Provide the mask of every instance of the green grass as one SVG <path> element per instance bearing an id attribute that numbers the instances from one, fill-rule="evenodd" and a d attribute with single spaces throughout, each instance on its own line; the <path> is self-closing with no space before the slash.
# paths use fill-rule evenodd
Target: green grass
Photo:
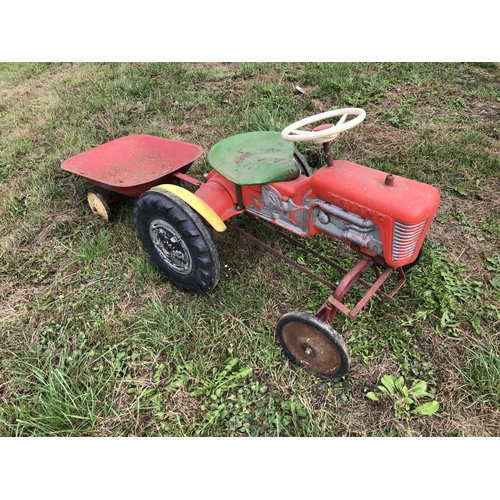
<path id="1" fill-rule="evenodd" d="M 487 436 L 500 434 L 497 417 L 499 406 L 500 259 L 499 161 L 500 71 L 495 63 L 399 63 L 69 64 L 4 64 L 0 64 L 0 395 L 0 436 Z M 133 198 L 112 204 L 114 220 L 108 225 L 91 213 L 85 200 L 90 183 L 59 168 L 66 158 L 119 136 L 144 133 L 197 143 L 208 153 L 211 146 L 232 134 L 256 130 L 279 130 L 300 118 L 333 108 L 359 106 L 367 110 L 366 122 L 333 144 L 334 156 L 436 185 L 443 200 L 424 247 L 424 255 L 391 307 L 376 296 L 354 321 L 338 315 L 334 326 L 343 334 L 353 358 L 352 369 L 342 381 L 326 382 L 288 363 L 275 338 L 275 322 L 288 311 L 316 312 L 329 290 L 229 230 L 217 237 L 223 264 L 221 282 L 209 295 L 193 296 L 180 292 L 162 278 L 144 254 L 133 230 Z M 396 417 L 391 401 L 370 401 L 365 394 L 375 391 L 382 376 L 391 374 L 408 382 L 424 380 L 441 406 L 433 416 L 409 414 L 406 421 Z M 240 221 L 270 244 L 336 283 L 341 276 L 319 260 L 305 255 L 243 216 Z M 315 249 L 349 268 L 355 257 L 345 246 L 319 236 L 307 242 Z M 301 143 L 299 147 L 314 168 L 323 165 L 325 155 L 315 144 Z M 205 155 L 195 162 L 189 173 L 201 179 L 210 168 Z M 345 300 L 353 306 L 362 292 L 355 288 Z"/>
<path id="2" fill-rule="evenodd" d="M 457 367 L 464 380 L 464 392 L 477 404 L 483 402 L 491 402 L 497 406 L 500 404 L 500 354 L 497 342 L 491 338 L 489 338 L 486 345 L 478 345 L 471 349 L 465 366 Z"/>

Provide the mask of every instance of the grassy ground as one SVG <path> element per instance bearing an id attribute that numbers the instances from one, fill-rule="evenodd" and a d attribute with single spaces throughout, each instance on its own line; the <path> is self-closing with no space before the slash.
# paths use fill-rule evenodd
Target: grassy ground
<path id="1" fill-rule="evenodd" d="M 311 63 L 305 64 L 0 64 L 0 436 L 243 436 L 500 436 L 500 128 L 500 72 L 497 64 L 384 64 Z M 336 107 L 364 107 L 368 118 L 334 144 L 335 156 L 433 184 L 441 190 L 442 203 L 425 244 L 425 254 L 392 308 L 376 298 L 354 322 L 339 318 L 336 326 L 346 340 L 354 360 L 349 374 L 339 382 L 324 382 L 287 362 L 275 338 L 275 324 L 283 313 L 294 310 L 314 313 L 327 295 L 326 289 L 229 231 L 217 237 L 224 266 L 221 282 L 212 293 L 200 297 L 183 294 L 161 278 L 142 251 L 132 228 L 133 198 L 112 205 L 115 221 L 108 225 L 91 213 L 86 203 L 87 181 L 59 169 L 66 158 L 112 139 L 130 134 L 150 134 L 200 144 L 207 152 L 213 144 L 234 133 L 256 130 L 279 130 L 300 118 Z M 378 387 L 399 376 L 409 390 L 419 380 L 426 382 L 428 395 L 418 402 L 438 401 L 439 411 L 429 416 L 411 413 L 402 405 L 404 389 L 383 395 Z M 320 237 L 309 244 L 347 264 L 353 257 L 343 246 Z M 303 143 L 300 147 L 315 167 L 324 162 L 317 146 Z M 196 162 L 189 173 L 199 178 L 210 169 L 205 156 Z M 272 243 L 292 257 L 296 252 L 278 239 Z M 317 271 L 325 271 L 314 259 L 307 263 Z M 370 392 L 379 395 L 377 402 L 367 396 Z"/>

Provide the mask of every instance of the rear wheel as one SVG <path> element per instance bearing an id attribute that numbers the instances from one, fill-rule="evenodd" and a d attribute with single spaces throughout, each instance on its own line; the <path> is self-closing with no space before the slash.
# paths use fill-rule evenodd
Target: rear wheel
<path id="1" fill-rule="evenodd" d="M 149 258 L 170 281 L 181 290 L 193 293 L 201 294 L 211 291 L 217 284 L 220 278 L 221 269 L 220 260 L 216 246 L 211 234 L 198 215 L 182 200 L 177 196 L 169 192 L 157 191 L 147 191 L 140 196 L 134 211 L 134 224 L 137 236 Z"/>
<path id="2" fill-rule="evenodd" d="M 296 148 L 294 151 L 294 157 L 297 164 L 298 164 L 302 174 L 310 178 L 313 174 L 312 168 L 309 165 L 304 155 L 302 155 Z"/>
<path id="3" fill-rule="evenodd" d="M 316 317 L 302 312 L 290 312 L 279 319 L 277 326 L 277 335 L 280 343 L 287 356 L 294 362 L 322 378 L 337 379 L 346 374 L 350 366 L 350 358 L 346 344 L 340 335 L 335 331 L 331 325 Z"/>

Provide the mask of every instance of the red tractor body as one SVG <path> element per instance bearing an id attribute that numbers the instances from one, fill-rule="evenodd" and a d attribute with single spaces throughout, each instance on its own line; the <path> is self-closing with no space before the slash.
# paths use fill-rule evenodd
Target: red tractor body
<path id="1" fill-rule="evenodd" d="M 309 237 L 321 233 L 326 233 L 357 247 L 360 251 L 383 260 L 386 265 L 395 268 L 408 265 L 416 259 L 428 229 L 439 205 L 440 195 L 435 187 L 416 181 L 396 176 L 346 161 L 340 160 L 334 162 L 332 166 L 324 166 L 309 177 L 302 174 L 292 180 L 254 185 L 238 186 L 213 170 L 208 176 L 207 182 L 194 193 L 215 210 L 223 221 L 244 211 L 270 222 L 302 237 Z M 241 199 L 238 203 L 238 189 L 241 193 Z"/>

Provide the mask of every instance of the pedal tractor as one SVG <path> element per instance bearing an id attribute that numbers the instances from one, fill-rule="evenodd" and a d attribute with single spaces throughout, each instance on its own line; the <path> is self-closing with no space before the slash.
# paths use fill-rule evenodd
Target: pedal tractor
<path id="1" fill-rule="evenodd" d="M 107 220 L 111 217 L 110 203 L 124 196 L 139 197 L 133 214 L 136 233 L 148 257 L 174 285 L 185 291 L 200 294 L 209 292 L 218 284 L 221 274 L 221 264 L 213 235 L 226 229 L 227 225 L 330 288 L 332 292 L 314 316 L 297 311 L 286 314 L 277 322 L 277 334 L 280 344 L 290 359 L 321 377 L 334 379 L 342 377 L 349 369 L 350 357 L 345 342 L 332 325 L 338 310 L 353 319 L 375 294 L 393 304 L 395 295 L 406 281 L 405 271 L 418 261 L 424 239 L 439 205 L 439 191 L 432 186 L 341 160 L 333 160 L 330 144 L 340 133 L 360 124 L 366 115 L 363 109 L 349 108 L 320 113 L 292 124 L 280 132 L 250 132 L 227 138 L 211 148 L 208 159 L 213 169 L 203 183 L 186 174 L 192 163 L 203 154 L 202 148 L 193 144 L 146 135 L 135 135 L 118 138 L 67 159 L 60 167 L 120 196 L 108 200 L 100 192 L 92 190 L 87 194 L 91 210 Z M 344 274 L 338 285 L 334 285 L 227 221 L 243 212 L 253 216 L 282 236 Z M 312 250 L 301 240 L 322 233 L 343 241 L 359 254 L 359 260 L 350 271 L 343 269 L 328 257 Z M 327 164 L 314 172 L 292 143 L 309 140 L 323 145 Z M 364 287 L 367 291 L 354 308 L 349 309 L 341 301 L 355 283 Z M 384 283 L 392 272 L 397 273 L 397 282 L 389 292 Z M 304 128 L 340 116 L 336 124 L 324 123 L 309 131 Z M 374 283 L 365 282 L 364 275 L 371 269 L 374 274 Z M 192 191 L 179 186 L 179 180 L 190 183 Z"/>
<path id="2" fill-rule="evenodd" d="M 436 187 L 341 160 L 333 160 L 330 144 L 340 133 L 361 124 L 367 113 L 357 107 L 320 113 L 292 124 L 280 132 L 249 132 L 226 138 L 212 148 L 207 157 L 213 169 L 202 184 L 184 173 L 174 175 L 197 186 L 195 193 L 173 184 L 157 185 L 141 194 L 134 211 L 134 223 L 137 236 L 150 259 L 169 280 L 181 290 L 201 294 L 211 291 L 218 284 L 221 274 L 221 263 L 212 233 L 224 231 L 228 220 L 243 213 L 259 218 L 286 236 L 287 232 L 305 239 L 323 233 L 343 241 L 359 254 L 359 260 L 336 287 L 328 284 L 333 291 L 314 316 L 299 311 L 286 314 L 277 322 L 277 336 L 284 351 L 291 360 L 323 378 L 337 379 L 346 374 L 351 363 L 348 349 L 341 335 L 331 326 L 338 310 L 354 318 L 375 293 L 390 302 L 406 280 L 405 271 L 418 260 L 423 242 L 439 205 L 440 195 Z M 295 150 L 293 142 L 312 141 L 323 146 L 328 163 L 313 173 L 302 155 Z M 341 299 L 356 282 L 365 287 L 367 292 L 353 309 L 347 309 Z M 383 284 L 392 272 L 398 273 L 398 282 L 390 293 Z M 337 124 L 324 124 L 307 131 L 303 127 L 339 116 Z M 369 283 L 362 278 L 372 268 L 375 282 Z M 326 256 L 315 254 L 338 269 L 337 265 Z M 269 247 L 246 233 L 253 241 Z"/>

